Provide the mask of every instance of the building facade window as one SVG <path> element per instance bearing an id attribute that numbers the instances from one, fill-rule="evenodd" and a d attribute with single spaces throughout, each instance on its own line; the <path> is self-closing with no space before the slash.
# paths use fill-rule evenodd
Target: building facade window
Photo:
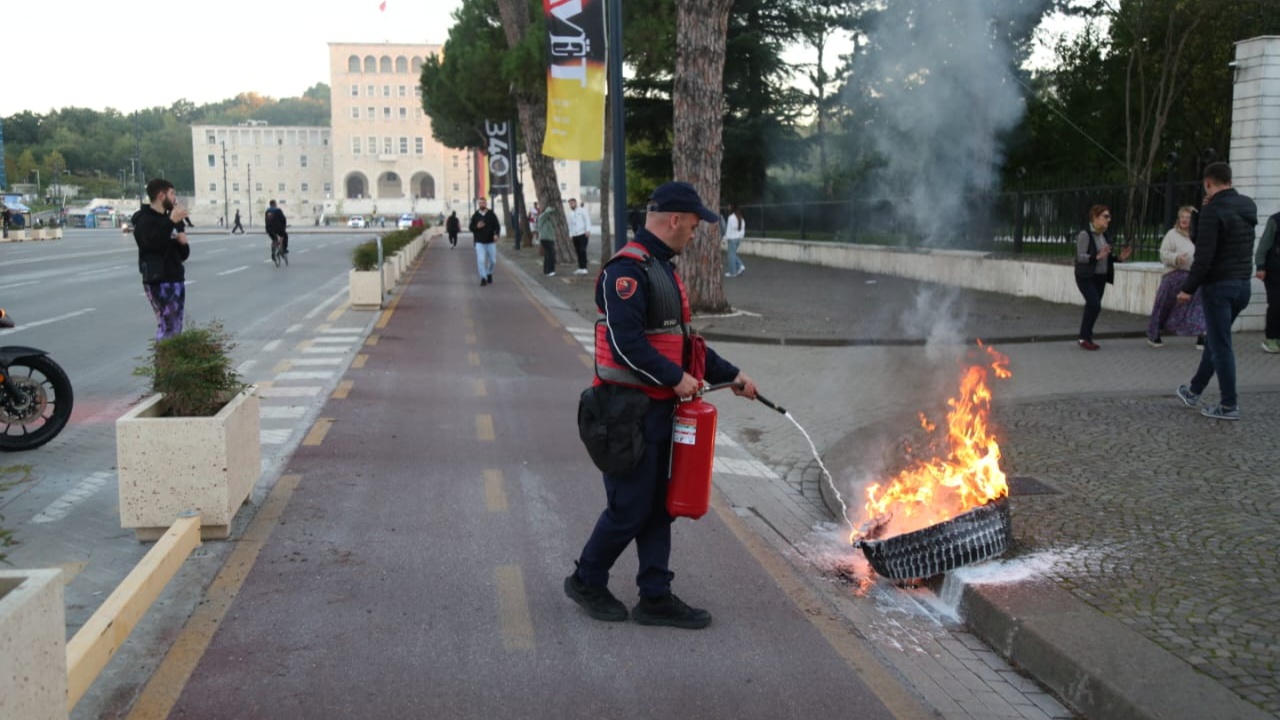
<path id="1" fill-rule="evenodd" d="M 399 107 L 399 119 L 402 121 L 407 120 L 407 108 L 403 107 Z"/>
<path id="2" fill-rule="evenodd" d="M 232 187 L 232 191 L 237 192 L 240 190 L 240 185 L 238 182 L 234 182 Z"/>
<path id="3" fill-rule="evenodd" d="M 230 165 L 234 168 L 238 167 L 238 155 L 232 154 L 230 157 Z"/>
<path id="4" fill-rule="evenodd" d="M 383 116 L 385 120 L 390 120 L 392 116 L 391 112 L 391 108 L 384 106 L 383 111 L 384 109 Z"/>
<path id="5" fill-rule="evenodd" d="M 330 182 L 325 182 L 323 185 L 323 191 L 327 197 L 332 191 L 332 186 Z"/>
<path id="6" fill-rule="evenodd" d="M 308 192 L 309 190 L 309 183 L 301 183 L 300 187 L 300 191 L 303 192 Z"/>
<path id="7" fill-rule="evenodd" d="M 354 119 L 359 119 L 360 115 L 359 107 L 353 106 L 351 109 L 351 117 Z"/>
<path id="8" fill-rule="evenodd" d="M 375 85 L 367 85 L 366 90 L 366 97 L 375 97 Z"/>
<path id="9" fill-rule="evenodd" d="M 420 155 L 424 154 L 424 138 L 420 136 L 415 137 L 415 154 Z"/>
<path id="10" fill-rule="evenodd" d="M 361 69 L 360 57 L 351 54 L 348 59 L 348 73 L 359 73 Z"/>
<path id="11" fill-rule="evenodd" d="M 399 139 L 399 154 L 404 155 L 408 155 L 408 137 L 402 135 Z"/>
<path id="12" fill-rule="evenodd" d="M 360 155 L 362 147 L 361 139 L 358 137 L 352 137 L 352 155 Z"/>
<path id="13" fill-rule="evenodd" d="M 368 119 L 372 120 L 376 119 L 375 108 L 371 106 L 367 108 L 367 115 Z"/>
<path id="14" fill-rule="evenodd" d="M 208 157 L 208 166 L 212 168 L 216 166 L 216 156 L 211 153 Z"/>
<path id="15" fill-rule="evenodd" d="M 277 168 L 285 168 L 285 157 L 282 155 L 277 155 Z"/>
<path id="16" fill-rule="evenodd" d="M 305 154 L 300 157 L 300 168 L 308 168 L 308 158 Z"/>
<path id="17" fill-rule="evenodd" d="M 377 155 L 377 138 L 373 136 L 369 136 L 367 139 L 368 154 L 373 155 Z"/>
<path id="18" fill-rule="evenodd" d="M 263 183 L 259 182 L 255 183 L 255 189 L 258 193 L 263 191 Z"/>
<path id="19" fill-rule="evenodd" d="M 351 97 L 359 97 L 359 86 L 354 84 L 350 88 L 350 93 Z"/>
<path id="20" fill-rule="evenodd" d="M 407 86 L 401 84 L 398 88 L 399 93 L 399 97 L 407 97 Z"/>
<path id="21" fill-rule="evenodd" d="M 385 136 L 383 144 L 383 155 L 392 155 L 394 151 L 393 150 L 393 144 L 391 136 Z"/>
<path id="22" fill-rule="evenodd" d="M 283 192 L 286 190 L 286 184 L 283 182 L 279 182 L 278 185 L 278 191 Z"/>
<path id="23" fill-rule="evenodd" d="M 210 192 L 216 192 L 217 188 L 217 186 L 216 182 L 213 182 L 209 184 L 209 188 Z"/>
<path id="24" fill-rule="evenodd" d="M 452 168 L 459 168 L 459 156 L 455 154 L 452 157 Z"/>

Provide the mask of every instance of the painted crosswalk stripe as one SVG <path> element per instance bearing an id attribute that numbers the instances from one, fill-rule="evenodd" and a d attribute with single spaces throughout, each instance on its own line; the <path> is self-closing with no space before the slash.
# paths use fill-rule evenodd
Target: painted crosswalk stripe
<path id="1" fill-rule="evenodd" d="M 324 347 L 309 347 L 301 349 L 301 352 L 305 354 L 344 354 L 350 350 L 350 346 L 338 347 L 322 346 Z"/>
<path id="2" fill-rule="evenodd" d="M 279 373 L 275 376 L 279 380 L 320 380 L 332 378 L 335 372 L 331 371 L 288 371 Z"/>
<path id="3" fill-rule="evenodd" d="M 322 366 L 339 365 L 341 362 L 341 358 L 304 358 L 300 359 L 291 359 L 290 361 L 293 366 Z"/>
<path id="4" fill-rule="evenodd" d="M 32 518 L 32 522 L 39 524 L 53 522 L 65 518 L 70 509 L 100 490 L 115 474 L 108 472 L 96 472 L 87 477 L 57 499 L 36 516 Z"/>
<path id="5" fill-rule="evenodd" d="M 260 429 L 260 442 L 264 445 L 280 445 L 285 444 L 292 433 L 292 429 Z"/>
<path id="6" fill-rule="evenodd" d="M 293 420 L 302 418 L 305 414 L 307 410 L 307 406 L 291 405 L 278 406 L 272 405 L 260 405 L 260 418 L 270 420 Z"/>
<path id="7" fill-rule="evenodd" d="M 313 397 L 319 395 L 323 388 L 320 386 L 275 386 L 268 388 L 260 388 L 259 394 L 263 397 Z"/>

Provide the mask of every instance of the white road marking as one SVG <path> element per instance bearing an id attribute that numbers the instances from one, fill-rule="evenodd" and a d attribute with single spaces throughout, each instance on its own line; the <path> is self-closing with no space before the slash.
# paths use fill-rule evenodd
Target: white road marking
<path id="1" fill-rule="evenodd" d="M 318 396 L 323 389 L 321 386 L 274 386 L 267 388 L 263 388 L 259 390 L 259 395 L 263 397 L 278 397 L 282 398 L 301 397 L 311 397 Z"/>
<path id="2" fill-rule="evenodd" d="M 128 269 L 129 265 L 118 265 L 100 269 L 81 272 L 76 274 L 77 277 L 80 277 L 93 275 L 113 272 L 124 269 Z"/>
<path id="3" fill-rule="evenodd" d="M 293 432 L 292 429 L 260 429 L 260 442 L 264 445 L 281 445 L 285 443 Z"/>
<path id="4" fill-rule="evenodd" d="M 300 359 L 292 359 L 288 361 L 295 366 L 328 366 L 341 364 L 342 358 L 302 358 Z"/>
<path id="5" fill-rule="evenodd" d="M 249 269 L 249 266 L 242 266 L 217 273 L 218 276 L 223 276 L 232 274 L 243 271 Z"/>
<path id="6" fill-rule="evenodd" d="M 255 359 L 251 359 L 243 362 L 236 367 L 236 372 L 242 375 L 259 362 Z"/>
<path id="7" fill-rule="evenodd" d="M 290 405 L 279 406 L 275 405 L 260 405 L 260 418 L 274 420 L 292 420 L 301 419 L 305 414 L 307 410 L 307 406 Z"/>
<path id="8" fill-rule="evenodd" d="M 17 327 L 10 329 L 0 330 L 0 336 L 12 334 L 26 329 L 54 323 L 80 316 L 89 313 L 94 312 L 97 308 L 87 308 L 81 310 L 40 321 L 28 322 L 23 322 Z"/>
<path id="9" fill-rule="evenodd" d="M 25 282 L 22 282 L 5 285 L 0 285 L 0 290 L 5 290 L 12 289 L 29 285 L 37 284 L 37 281 L 29 281 Z"/>
<path id="10" fill-rule="evenodd" d="M 324 311 L 326 307 L 338 300 L 342 296 L 348 294 L 349 288 L 344 284 L 341 290 L 323 301 L 303 317 L 308 320 L 312 319 Z"/>
<path id="11" fill-rule="evenodd" d="M 279 380 L 323 380 L 332 378 L 334 375 L 334 371 L 288 371 L 276 374 L 275 378 Z"/>
<path id="12" fill-rule="evenodd" d="M 33 523 L 43 524 L 63 519 L 73 507 L 97 492 L 115 475 L 109 472 L 97 472 L 87 477 L 52 503 L 32 519 Z"/>
<path id="13" fill-rule="evenodd" d="M 314 347 L 303 348 L 302 352 L 306 354 L 344 354 L 350 350 L 350 346 L 337 347 L 329 346 Z"/>
<path id="14" fill-rule="evenodd" d="M 302 330 L 305 324 L 298 323 L 290 326 L 286 331 L 287 334 L 290 334 L 298 332 Z"/>

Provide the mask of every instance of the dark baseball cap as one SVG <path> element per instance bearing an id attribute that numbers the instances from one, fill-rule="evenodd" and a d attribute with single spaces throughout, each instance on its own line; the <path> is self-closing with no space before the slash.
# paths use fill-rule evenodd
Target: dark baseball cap
<path id="1" fill-rule="evenodd" d="M 652 212 L 689 212 L 696 213 L 704 222 L 719 222 L 719 215 L 703 205 L 697 192 L 693 186 L 686 182 L 672 181 L 659 186 L 650 196 L 647 209 Z"/>

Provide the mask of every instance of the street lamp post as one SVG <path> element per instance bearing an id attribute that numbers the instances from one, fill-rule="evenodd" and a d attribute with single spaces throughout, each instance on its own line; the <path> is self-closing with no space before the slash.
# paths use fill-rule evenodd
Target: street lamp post
<path id="1" fill-rule="evenodd" d="M 35 199 L 38 201 L 40 198 L 40 185 L 41 185 L 39 169 L 33 169 L 32 171 L 36 176 L 36 186 Z"/>

